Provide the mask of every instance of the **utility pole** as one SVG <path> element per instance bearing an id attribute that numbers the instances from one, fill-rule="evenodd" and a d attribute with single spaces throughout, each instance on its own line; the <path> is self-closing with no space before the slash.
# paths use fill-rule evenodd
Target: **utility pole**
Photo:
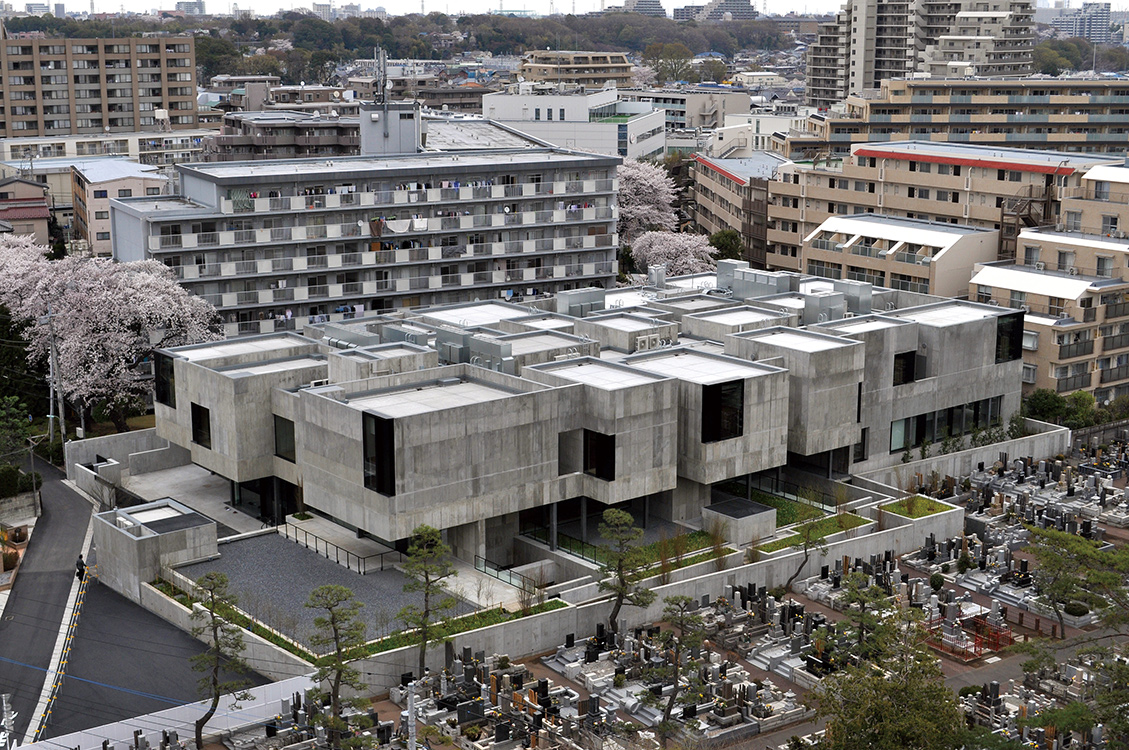
<path id="1" fill-rule="evenodd" d="M 47 315 L 41 317 L 38 322 L 41 324 L 46 323 L 49 329 L 50 343 L 50 358 L 49 362 L 52 392 L 52 399 L 57 397 L 58 407 L 58 416 L 60 424 L 60 441 L 65 444 L 66 436 L 65 413 L 65 401 L 60 382 L 60 373 L 58 362 L 56 340 L 53 324 L 53 316 L 49 303 Z M 54 443 L 53 426 L 52 420 L 50 442 Z"/>

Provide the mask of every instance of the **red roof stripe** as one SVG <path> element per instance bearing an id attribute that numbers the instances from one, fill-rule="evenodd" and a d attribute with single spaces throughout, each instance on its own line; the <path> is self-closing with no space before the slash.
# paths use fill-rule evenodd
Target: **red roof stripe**
<path id="1" fill-rule="evenodd" d="M 747 185 L 746 178 L 738 176 L 716 165 L 716 164 L 699 154 L 694 154 L 694 159 L 700 163 L 705 165 L 717 172 L 742 185 Z"/>
<path id="2" fill-rule="evenodd" d="M 909 161 L 913 161 L 983 167 L 988 166 L 993 168 L 1038 173 L 1068 175 L 1073 174 L 1076 170 L 1072 167 L 1059 165 L 1051 166 L 1024 164 L 998 160 L 939 156 L 901 151 L 887 151 L 871 148 L 859 148 L 854 151 L 854 155 Z"/>

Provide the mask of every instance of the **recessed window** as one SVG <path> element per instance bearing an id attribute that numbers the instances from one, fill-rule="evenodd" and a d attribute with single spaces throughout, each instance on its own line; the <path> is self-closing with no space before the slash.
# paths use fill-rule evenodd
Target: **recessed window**
<path id="1" fill-rule="evenodd" d="M 96 241 L 106 241 L 110 240 L 110 232 L 96 232 Z"/>
<path id="2" fill-rule="evenodd" d="M 394 453 L 395 447 L 394 420 L 366 413 L 363 416 L 363 466 L 365 487 L 386 496 L 395 496 L 395 470 Z"/>
<path id="3" fill-rule="evenodd" d="M 701 437 L 703 443 L 710 443 L 740 437 L 743 433 L 744 389 L 744 380 L 738 380 L 702 386 L 702 404 Z"/>
<path id="4" fill-rule="evenodd" d="M 585 429 L 583 440 L 584 473 L 605 481 L 615 481 L 615 435 L 608 435 Z"/>
<path id="5" fill-rule="evenodd" d="M 154 368 L 155 380 L 154 385 L 156 402 L 172 408 L 176 408 L 175 379 L 175 372 L 173 358 L 165 354 L 156 353 L 154 357 Z"/>
<path id="6" fill-rule="evenodd" d="M 118 197 L 121 198 L 128 197 L 132 197 L 132 189 L 119 189 L 117 192 Z"/>
<path id="7" fill-rule="evenodd" d="M 914 382 L 915 381 L 916 351 L 910 351 L 894 355 L 893 372 L 893 385 L 896 386 Z"/>
<path id="8" fill-rule="evenodd" d="M 210 410 L 195 403 L 191 403 L 191 410 L 192 436 L 192 442 L 209 449 L 212 447 L 212 439 L 210 425 Z"/>
<path id="9" fill-rule="evenodd" d="M 109 218 L 109 211 L 95 211 L 95 220 L 104 220 Z"/>
<path id="10" fill-rule="evenodd" d="M 294 421 L 275 415 L 274 420 L 275 455 L 292 463 L 296 461 L 295 430 Z"/>
<path id="11" fill-rule="evenodd" d="M 1023 329 L 1023 313 L 1001 315 L 997 320 L 996 363 L 1000 363 L 1020 359 L 1022 355 Z"/>
<path id="12" fill-rule="evenodd" d="M 94 190 L 94 198 L 98 199 L 99 198 L 107 198 L 107 190 Z"/>

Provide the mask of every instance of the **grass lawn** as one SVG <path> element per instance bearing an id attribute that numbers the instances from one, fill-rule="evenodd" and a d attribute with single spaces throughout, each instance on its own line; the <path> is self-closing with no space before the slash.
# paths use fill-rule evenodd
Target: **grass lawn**
<path id="1" fill-rule="evenodd" d="M 905 517 L 916 519 L 951 509 L 937 500 L 920 495 L 915 495 L 879 507 L 883 510 L 889 511 Z"/>
<path id="2" fill-rule="evenodd" d="M 767 494 L 753 489 L 751 499 L 755 502 L 777 509 L 776 526 L 781 527 L 808 520 L 819 518 L 825 513 L 819 508 L 803 503 Z"/>
<path id="3" fill-rule="evenodd" d="M 821 537 L 858 527 L 869 522 L 866 518 L 850 513 L 824 517 L 815 523 L 815 537 Z M 792 534 L 759 546 L 758 549 L 763 552 L 772 552 L 791 547 L 803 546 L 803 538 L 798 534 Z"/>

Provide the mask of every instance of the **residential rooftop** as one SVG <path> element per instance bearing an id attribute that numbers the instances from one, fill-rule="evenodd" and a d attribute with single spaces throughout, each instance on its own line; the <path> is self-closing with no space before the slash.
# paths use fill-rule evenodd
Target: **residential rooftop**
<path id="1" fill-rule="evenodd" d="M 1032 171 L 1044 171 L 1053 173 L 1066 168 L 1070 172 L 1088 169 L 1095 165 L 1107 163 L 1124 163 L 1122 156 L 1035 150 L 946 142 L 908 140 L 902 141 L 861 143 L 851 148 L 854 155 L 872 155 L 924 161 L 934 159 L 959 163 L 1022 169 L 1027 166 Z"/>
<path id="2" fill-rule="evenodd" d="M 679 348 L 637 355 L 626 360 L 625 364 L 659 375 L 697 384 L 707 385 L 765 375 L 780 371 L 779 369 L 731 357 L 709 354 Z"/>
<path id="3" fill-rule="evenodd" d="M 347 403 L 353 408 L 363 411 L 373 412 L 390 419 L 406 417 L 503 399 L 515 395 L 514 391 L 478 380 L 467 378 L 445 379 L 399 386 L 387 391 L 349 396 Z"/>
<path id="4" fill-rule="evenodd" d="M 535 369 L 549 372 L 558 377 L 604 390 L 611 391 L 657 382 L 666 378 L 592 358 L 582 358 L 560 362 L 535 366 Z"/>

